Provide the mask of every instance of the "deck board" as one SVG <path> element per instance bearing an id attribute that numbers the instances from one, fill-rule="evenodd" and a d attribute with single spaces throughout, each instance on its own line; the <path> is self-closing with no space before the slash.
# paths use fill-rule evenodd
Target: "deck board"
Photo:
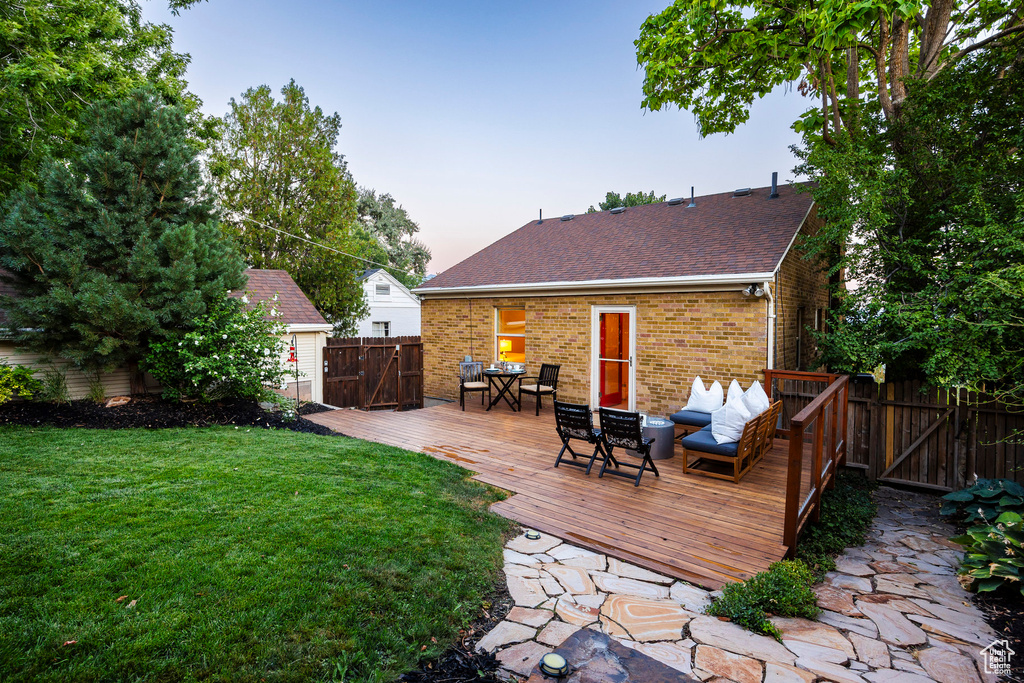
<path id="1" fill-rule="evenodd" d="M 615 477 L 597 478 L 597 465 L 588 477 L 582 469 L 564 465 L 554 469 L 554 461 L 561 445 L 554 428 L 553 412 L 548 405 L 538 418 L 530 410 L 515 414 L 503 405 L 486 413 L 479 404 L 468 401 L 464 413 L 456 403 L 407 412 L 338 410 L 307 417 L 349 436 L 421 452 L 466 467 L 481 482 L 511 491 L 514 495 L 491 506 L 495 513 L 579 545 L 714 590 L 729 582 L 746 579 L 786 555 L 782 542 L 788 442 L 776 439 L 774 448 L 738 485 L 697 475 L 683 475 L 678 443 L 676 458 L 656 462 L 662 476 L 646 472 L 638 489 L 628 480 Z"/>

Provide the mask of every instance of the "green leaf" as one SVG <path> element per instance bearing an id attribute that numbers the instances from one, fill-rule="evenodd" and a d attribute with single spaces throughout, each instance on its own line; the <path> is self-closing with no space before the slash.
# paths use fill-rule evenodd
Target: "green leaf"
<path id="1" fill-rule="evenodd" d="M 1001 524 L 1021 524 L 1022 518 L 1019 513 L 1012 511 L 1006 511 L 999 515 L 999 517 L 994 521 Z"/>
<path id="2" fill-rule="evenodd" d="M 970 491 L 965 489 L 945 494 L 942 498 L 946 500 L 960 502 L 968 502 L 973 500 L 974 496 Z"/>
<path id="3" fill-rule="evenodd" d="M 979 592 L 987 592 L 996 590 L 1005 582 L 1001 579 L 984 579 L 976 582 L 977 590 Z"/>

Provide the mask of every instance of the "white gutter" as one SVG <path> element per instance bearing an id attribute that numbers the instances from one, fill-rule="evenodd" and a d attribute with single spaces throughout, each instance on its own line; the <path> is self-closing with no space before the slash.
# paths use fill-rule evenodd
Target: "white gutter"
<path id="1" fill-rule="evenodd" d="M 333 326 L 326 324 L 291 324 L 286 326 L 287 333 L 310 332 L 330 332 L 333 330 Z"/>
<path id="2" fill-rule="evenodd" d="M 469 296 L 504 295 L 518 293 L 531 294 L 541 294 L 545 293 L 560 294 L 570 290 L 601 290 L 608 289 L 625 290 L 680 287 L 697 288 L 704 286 L 746 286 L 753 282 L 764 281 L 773 277 L 773 272 L 721 275 L 704 275 L 666 278 L 662 277 L 568 281 L 482 285 L 459 287 L 420 287 L 411 291 L 425 298 L 429 298 L 435 295 L 443 297 L 456 296 Z"/>

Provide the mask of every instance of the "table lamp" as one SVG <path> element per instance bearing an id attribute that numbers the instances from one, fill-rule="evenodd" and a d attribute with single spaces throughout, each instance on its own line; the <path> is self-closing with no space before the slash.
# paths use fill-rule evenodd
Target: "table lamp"
<path id="1" fill-rule="evenodd" d="M 499 345 L 500 357 L 502 361 L 506 360 L 506 353 L 511 350 L 512 346 L 511 341 L 507 339 L 499 339 Z"/>

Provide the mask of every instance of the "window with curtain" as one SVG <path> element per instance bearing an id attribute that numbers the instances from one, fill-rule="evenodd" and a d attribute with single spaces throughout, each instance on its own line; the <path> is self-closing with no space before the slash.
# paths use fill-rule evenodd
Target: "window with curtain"
<path id="1" fill-rule="evenodd" d="M 525 354 L 526 318 L 524 309 L 500 308 L 496 312 L 496 350 L 497 360 L 504 361 L 524 363 L 526 359 Z"/>

